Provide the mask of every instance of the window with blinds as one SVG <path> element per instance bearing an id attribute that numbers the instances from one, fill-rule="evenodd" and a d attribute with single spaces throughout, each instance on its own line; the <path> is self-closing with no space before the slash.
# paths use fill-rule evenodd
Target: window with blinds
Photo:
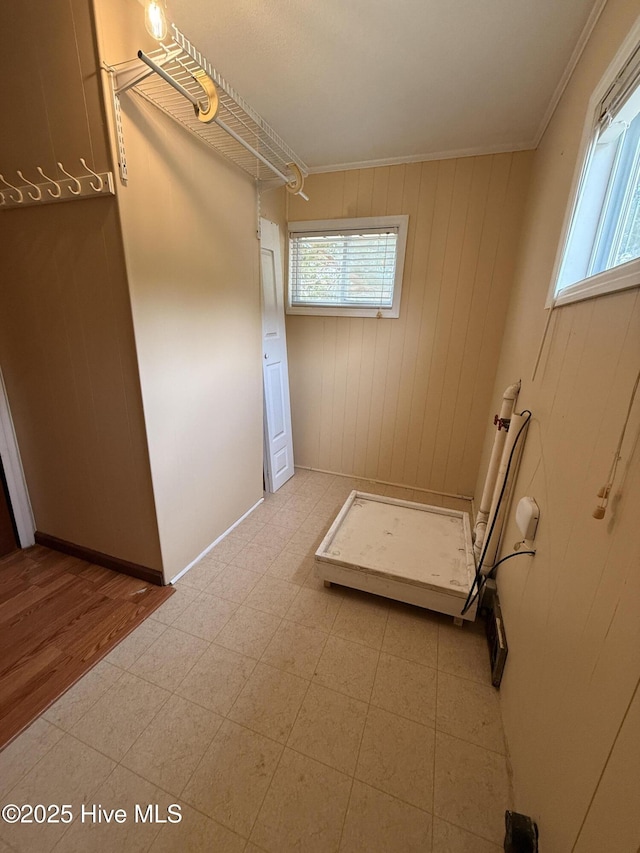
<path id="1" fill-rule="evenodd" d="M 590 110 L 592 117 L 588 148 L 556 281 L 556 302 L 569 301 L 640 284 L 640 46 L 635 46 L 613 79 L 601 81 L 595 111 Z"/>
<path id="2" fill-rule="evenodd" d="M 384 217 L 289 223 L 289 264 L 288 313 L 353 316 L 399 317 L 399 309 L 408 217 L 404 216 Z"/>

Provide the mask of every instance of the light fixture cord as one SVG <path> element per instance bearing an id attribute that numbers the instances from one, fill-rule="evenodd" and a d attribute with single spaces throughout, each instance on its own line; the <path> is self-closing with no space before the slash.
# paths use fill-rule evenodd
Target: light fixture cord
<path id="1" fill-rule="evenodd" d="M 621 451 L 637 392 L 640 382 L 640 369 L 634 383 L 630 398 L 626 415 L 619 438 L 612 462 L 607 482 L 604 487 L 600 503 L 594 512 L 594 517 L 599 519 L 603 517 L 616 474 L 618 464 L 621 457 Z"/>

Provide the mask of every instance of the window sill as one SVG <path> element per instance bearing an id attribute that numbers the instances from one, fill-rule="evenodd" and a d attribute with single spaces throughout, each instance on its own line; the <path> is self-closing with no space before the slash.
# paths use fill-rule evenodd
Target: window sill
<path id="1" fill-rule="evenodd" d="M 339 306 L 311 306 L 307 307 L 299 306 L 286 306 L 286 314 L 291 315 L 322 316 L 328 316 L 358 318 L 389 319 L 397 319 L 400 311 L 392 308 L 383 309 L 373 308 L 350 308 Z"/>
<path id="2" fill-rule="evenodd" d="M 554 300 L 550 303 L 556 307 L 632 288 L 640 285 L 640 258 L 590 277 L 565 288 L 557 293 Z"/>

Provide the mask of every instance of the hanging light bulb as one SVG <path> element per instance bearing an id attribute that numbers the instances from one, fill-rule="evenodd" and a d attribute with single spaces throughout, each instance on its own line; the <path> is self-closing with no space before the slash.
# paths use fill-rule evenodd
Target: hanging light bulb
<path id="1" fill-rule="evenodd" d="M 164 40 L 167 34 L 167 23 L 164 9 L 161 0 L 147 0 L 145 7 L 145 21 L 146 29 L 153 38 L 159 41 Z"/>

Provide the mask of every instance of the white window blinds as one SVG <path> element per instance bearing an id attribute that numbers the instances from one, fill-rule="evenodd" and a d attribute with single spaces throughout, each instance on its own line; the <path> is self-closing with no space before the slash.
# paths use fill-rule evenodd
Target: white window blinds
<path id="1" fill-rule="evenodd" d="M 335 231 L 322 233 L 312 232 L 292 233 L 290 243 L 290 302 L 292 306 L 343 306 L 381 308 L 391 308 L 393 303 L 399 227 L 392 227 Z"/>
<path id="2" fill-rule="evenodd" d="M 598 119 L 600 125 L 605 127 L 611 122 L 619 120 L 620 113 L 630 111 L 623 108 L 632 97 L 638 98 L 637 93 L 640 86 L 640 46 L 638 46 L 610 86 L 601 101 Z M 631 111 L 635 114 L 635 110 L 631 107 Z"/>
<path id="3" fill-rule="evenodd" d="M 289 222 L 289 267 L 287 305 L 287 314 L 387 318 L 399 318 L 403 272 L 409 217 L 396 214 L 385 216 L 349 218 Z"/>

